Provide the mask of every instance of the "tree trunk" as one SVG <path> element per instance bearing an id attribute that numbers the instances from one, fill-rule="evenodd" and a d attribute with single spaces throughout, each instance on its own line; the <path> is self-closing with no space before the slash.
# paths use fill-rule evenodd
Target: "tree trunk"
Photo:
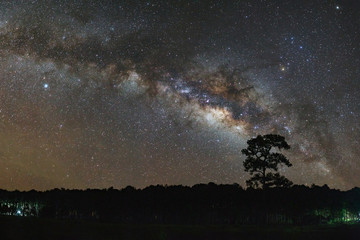
<path id="1" fill-rule="evenodd" d="M 261 181 L 262 185 L 262 189 L 265 189 L 266 187 L 266 183 L 265 178 L 266 174 L 265 176 L 266 169 L 264 168 L 263 167 L 262 180 Z"/>

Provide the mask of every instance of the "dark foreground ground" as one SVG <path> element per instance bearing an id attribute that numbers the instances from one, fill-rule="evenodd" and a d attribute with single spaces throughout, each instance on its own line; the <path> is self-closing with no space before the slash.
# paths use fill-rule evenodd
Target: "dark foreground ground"
<path id="1" fill-rule="evenodd" d="M 126 239 L 135 240 L 154 239 L 165 240 L 169 239 L 184 240 L 208 240 L 217 239 L 221 240 L 244 239 L 275 239 L 280 240 L 299 239 L 303 240 L 318 239 L 337 239 L 341 240 L 350 239 L 360 239 L 360 224 L 342 225 L 300 226 L 223 226 L 196 225 L 194 226 L 172 225 L 130 225 L 107 223 L 67 220 L 42 219 L 38 218 L 6 217 L 1 216 L 0 219 L 0 239 L 34 239 L 38 240 L 47 239 L 55 240 L 62 239 L 72 239 L 76 240 L 99 239 L 103 240 L 112 239 Z"/>

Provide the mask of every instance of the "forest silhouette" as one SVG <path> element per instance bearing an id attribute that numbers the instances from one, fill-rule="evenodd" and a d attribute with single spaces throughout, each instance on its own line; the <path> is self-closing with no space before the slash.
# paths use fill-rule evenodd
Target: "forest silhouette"
<path id="1" fill-rule="evenodd" d="M 295 185 L 290 188 L 244 189 L 237 184 L 227 185 L 210 184 L 197 184 L 192 187 L 182 186 L 150 186 L 143 189 L 136 189 L 130 186 L 120 190 L 111 188 L 101 190 L 97 189 L 77 190 L 56 189 L 40 192 L 34 190 L 26 192 L 0 190 L 0 213 L 4 215 L 29 216 L 62 219 L 87 219 L 103 221 L 126 223 L 187 224 L 291 224 L 295 225 L 310 224 L 355 222 L 359 220 L 360 206 L 360 189 L 356 188 L 346 191 L 330 189 L 327 185 L 307 187 L 302 185 Z"/>

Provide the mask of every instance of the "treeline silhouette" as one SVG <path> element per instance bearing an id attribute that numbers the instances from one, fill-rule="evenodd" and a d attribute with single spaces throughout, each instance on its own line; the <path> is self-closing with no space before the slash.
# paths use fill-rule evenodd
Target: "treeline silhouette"
<path id="1" fill-rule="evenodd" d="M 150 186 L 143 189 L 136 189 L 129 186 L 121 190 L 117 190 L 112 188 L 100 190 L 96 189 L 78 190 L 55 189 L 43 192 L 33 190 L 26 192 L 0 190 L 0 214 L 5 215 L 30 216 L 64 219 L 89 219 L 97 221 L 109 221 L 125 223 L 185 224 L 312 224 L 350 222 L 359 221 L 360 205 L 360 189 L 356 188 L 346 191 L 330 189 L 327 185 L 307 187 L 302 185 L 296 185 L 290 188 L 273 188 L 264 190 L 244 189 L 237 184 L 229 185 L 217 185 L 213 183 L 207 184 L 197 184 L 192 187 L 182 186 Z"/>

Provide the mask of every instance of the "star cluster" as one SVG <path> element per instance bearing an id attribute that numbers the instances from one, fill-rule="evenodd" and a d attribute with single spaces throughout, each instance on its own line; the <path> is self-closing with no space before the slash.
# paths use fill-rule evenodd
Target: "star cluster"
<path id="1" fill-rule="evenodd" d="M 237 182 L 243 185 L 248 176 L 243 170 L 241 151 L 246 145 L 246 140 L 259 134 L 276 133 L 285 136 L 292 148 L 287 154 L 294 167 L 279 170 L 297 184 L 326 184 L 337 188 L 346 189 L 360 184 L 359 146 L 360 58 L 360 7 L 357 1 L 227 1 L 38 1 L 0 2 L 0 186 L 7 189 L 98 188 L 134 186 L 143 187 L 152 184 L 176 184 L 191 185 L 201 182 L 232 183 Z"/>

